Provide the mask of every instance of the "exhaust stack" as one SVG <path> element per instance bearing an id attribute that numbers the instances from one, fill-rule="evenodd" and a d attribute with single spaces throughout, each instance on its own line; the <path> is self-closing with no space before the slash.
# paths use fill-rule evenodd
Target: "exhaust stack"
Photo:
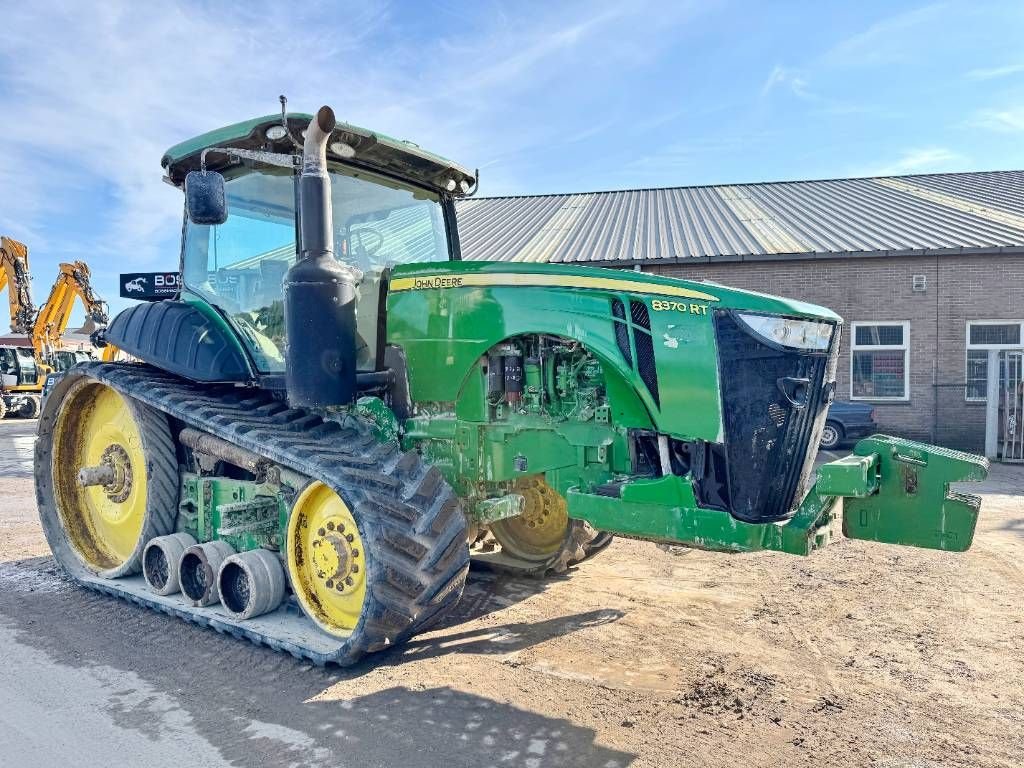
<path id="1" fill-rule="evenodd" d="M 323 106 L 311 121 L 305 135 L 302 168 L 299 184 L 299 209 L 300 239 L 298 259 L 285 276 L 286 381 L 289 404 L 295 407 L 320 408 L 351 404 L 356 397 L 356 329 L 355 306 L 357 273 L 334 258 L 333 225 L 330 178 L 327 170 L 326 153 L 328 141 L 336 123 L 331 107 Z"/>

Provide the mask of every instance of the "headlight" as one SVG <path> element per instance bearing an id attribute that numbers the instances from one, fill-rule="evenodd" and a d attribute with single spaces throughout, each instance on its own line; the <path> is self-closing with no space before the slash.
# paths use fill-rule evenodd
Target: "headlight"
<path id="1" fill-rule="evenodd" d="M 832 323 L 810 320 L 801 320 L 772 316 L 737 313 L 738 318 L 757 335 L 767 340 L 783 346 L 812 350 L 827 350 L 835 327 Z"/>

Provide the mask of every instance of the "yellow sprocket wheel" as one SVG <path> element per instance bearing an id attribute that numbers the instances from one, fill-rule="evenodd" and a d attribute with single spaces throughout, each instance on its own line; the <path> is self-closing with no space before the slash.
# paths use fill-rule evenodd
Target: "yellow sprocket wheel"
<path id="1" fill-rule="evenodd" d="M 491 532 L 506 552 L 526 560 L 539 562 L 546 561 L 556 556 L 563 547 L 570 524 L 565 500 L 540 476 L 519 478 L 514 485 L 513 492 L 524 495 L 525 505 L 523 514 L 495 522 L 490 527 Z"/>
<path id="2" fill-rule="evenodd" d="M 317 625 L 330 634 L 341 637 L 350 635 L 359 622 L 366 600 L 367 573 L 366 552 L 360 532 L 351 510 L 335 491 L 320 482 L 314 482 L 305 488 L 295 501 L 288 523 L 287 552 L 288 571 L 294 593 L 303 609 Z"/>
<path id="3" fill-rule="evenodd" d="M 66 546 L 53 549 L 60 561 L 68 549 L 87 570 L 110 579 L 138 572 L 143 548 L 150 538 L 171 532 L 177 505 L 177 461 L 164 415 L 126 397 L 105 384 L 85 382 L 65 393 L 52 428 L 51 465 L 55 510 L 40 509 L 41 516 L 56 511 Z"/>

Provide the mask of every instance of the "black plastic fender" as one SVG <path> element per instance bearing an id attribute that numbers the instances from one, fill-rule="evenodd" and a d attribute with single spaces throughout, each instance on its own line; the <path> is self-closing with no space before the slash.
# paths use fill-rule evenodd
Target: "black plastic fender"
<path id="1" fill-rule="evenodd" d="M 129 307 L 117 315 L 103 334 L 106 341 L 142 361 L 169 372 L 197 382 L 247 382 L 256 378 L 240 345 L 227 326 L 210 319 L 194 305 L 179 301 L 166 300 Z"/>

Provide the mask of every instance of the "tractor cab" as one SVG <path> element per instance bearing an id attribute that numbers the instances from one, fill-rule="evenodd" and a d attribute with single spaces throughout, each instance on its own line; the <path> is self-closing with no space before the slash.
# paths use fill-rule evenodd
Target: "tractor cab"
<path id="1" fill-rule="evenodd" d="M 294 152 L 310 116 L 292 114 L 284 122 L 280 116 L 266 117 L 229 127 L 170 149 L 163 160 L 170 182 L 183 185 L 188 172 L 204 166 L 223 175 L 227 218 L 220 224 L 203 224 L 186 215 L 182 252 L 183 294 L 213 305 L 234 325 L 260 375 L 285 372 L 284 281 L 302 248 L 296 205 L 300 178 L 297 154 L 292 168 L 281 164 L 281 157 Z M 357 368 L 372 371 L 377 364 L 378 313 L 382 279 L 397 265 L 459 259 L 453 196 L 466 193 L 476 181 L 470 172 L 411 144 L 339 123 L 326 143 L 334 258 L 350 268 L 356 279 Z"/>

